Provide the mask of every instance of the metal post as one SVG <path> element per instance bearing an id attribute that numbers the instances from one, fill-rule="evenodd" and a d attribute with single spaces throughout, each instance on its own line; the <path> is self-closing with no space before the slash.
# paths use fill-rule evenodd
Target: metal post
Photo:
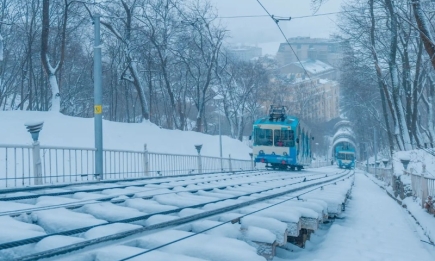
<path id="1" fill-rule="evenodd" d="M 425 205 L 425 203 L 429 195 L 428 183 L 428 179 L 425 178 L 426 170 L 426 166 L 427 165 L 423 164 L 423 167 L 421 175 L 421 189 L 422 205 L 420 206 L 424 207 Z"/>
<path id="2" fill-rule="evenodd" d="M 253 152 L 249 153 L 251 161 L 251 170 L 254 170 L 254 164 L 253 157 L 253 153 L 251 153 Z"/>
<path id="3" fill-rule="evenodd" d="M 229 154 L 229 171 L 232 172 L 232 167 L 231 158 L 231 154 Z"/>
<path id="4" fill-rule="evenodd" d="M 34 180 L 34 184 L 37 185 L 42 185 L 42 164 L 40 156 L 40 145 L 39 141 L 34 141 L 32 145 L 33 159 Z"/>
<path id="5" fill-rule="evenodd" d="M 374 172 L 376 178 L 377 176 L 377 136 L 376 129 L 374 129 L 374 157 L 375 162 L 374 167 Z"/>
<path id="6" fill-rule="evenodd" d="M 40 154 L 40 144 L 38 140 L 40 131 L 42 130 L 43 125 L 43 121 L 39 122 L 30 122 L 25 124 L 26 128 L 31 135 L 31 136 L 33 140 L 32 146 L 33 162 L 34 184 L 37 185 L 41 185 L 42 183 L 42 164 Z"/>
<path id="7" fill-rule="evenodd" d="M 421 173 L 420 180 L 421 199 L 422 203 L 421 206 L 424 207 L 427 197 L 428 196 L 426 192 L 427 192 L 427 184 L 426 182 L 424 173 Z"/>
<path id="8" fill-rule="evenodd" d="M 202 144 L 198 144 L 200 145 L 195 145 L 195 147 L 198 153 L 198 173 L 201 174 L 202 174 L 202 161 L 200 152 L 202 147 Z"/>
<path id="9" fill-rule="evenodd" d="M 101 54 L 100 31 L 100 15 L 96 14 L 94 17 L 94 122 L 95 144 L 96 151 L 95 154 L 95 174 L 99 180 L 103 180 L 103 148 L 102 125 L 102 61 Z"/>
<path id="10" fill-rule="evenodd" d="M 369 164 L 369 160 L 368 147 L 368 143 L 366 142 L 362 143 L 364 144 L 366 155 L 366 171 L 368 174 L 369 169 L 368 171 Z"/>
<path id="11" fill-rule="evenodd" d="M 219 137 L 220 153 L 220 162 L 221 172 L 223 172 L 223 164 L 222 147 L 222 143 L 221 126 L 221 117 L 219 113 Z"/>
<path id="12" fill-rule="evenodd" d="M 202 174 L 202 161 L 200 151 L 198 151 L 198 173 L 201 174 Z"/>
<path id="13" fill-rule="evenodd" d="M 144 144 L 144 159 L 143 157 L 144 163 L 143 162 L 144 166 L 144 172 L 145 176 L 148 176 L 149 174 L 149 162 L 148 155 L 147 144 Z"/>

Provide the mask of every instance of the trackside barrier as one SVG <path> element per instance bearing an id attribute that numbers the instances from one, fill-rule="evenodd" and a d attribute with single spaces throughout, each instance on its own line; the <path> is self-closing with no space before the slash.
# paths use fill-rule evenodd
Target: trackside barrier
<path id="1" fill-rule="evenodd" d="M 39 146 L 40 164 L 34 164 L 33 155 L 38 146 L 26 145 L 10 145 L 0 144 L 0 188 L 5 188 L 47 184 L 83 182 L 98 180 L 98 177 L 94 175 L 95 169 L 95 148 L 79 148 L 48 146 Z M 145 144 L 143 151 L 114 150 L 103 150 L 103 176 L 105 180 L 178 175 L 217 172 L 252 170 L 252 161 L 229 158 L 211 157 L 199 155 L 189 155 L 158 153 L 149 152 Z M 42 170 L 42 177 L 35 178 L 35 166 L 40 166 Z"/>
<path id="2" fill-rule="evenodd" d="M 411 184 L 412 192 L 413 196 L 420 198 L 422 202 L 421 206 L 423 207 L 425 202 L 429 196 L 435 199 L 435 178 L 428 176 L 424 174 L 418 174 L 408 171 L 404 170 L 403 173 L 404 176 L 409 176 L 411 180 Z M 394 190 L 397 190 L 399 185 L 397 182 L 400 181 L 394 174 L 394 170 L 391 168 L 379 168 L 369 167 L 367 168 L 364 164 L 360 164 L 360 169 L 367 171 L 372 174 L 376 174 L 376 178 L 385 182 L 388 186 L 392 186 Z M 423 173 L 425 172 L 425 167 L 423 167 Z"/>
<path id="3" fill-rule="evenodd" d="M 413 193 L 414 196 L 420 198 L 422 202 L 421 206 L 423 207 L 425 203 L 429 196 L 430 196 L 435 199 L 435 178 L 429 177 L 423 174 L 417 174 L 405 171 L 404 172 L 405 175 L 410 175 L 411 179 L 411 185 Z"/>
<path id="4" fill-rule="evenodd" d="M 323 162 L 312 162 L 309 167 L 314 168 L 318 168 L 328 166 L 332 165 L 330 164 L 332 163 L 325 161 L 321 161 Z"/>
<path id="5" fill-rule="evenodd" d="M 392 186 L 395 182 L 394 170 L 391 168 L 376 167 L 372 166 L 368 166 L 364 163 L 360 163 L 356 165 L 358 168 L 367 172 L 371 174 L 375 175 L 376 178 L 385 182 L 388 186 Z"/>

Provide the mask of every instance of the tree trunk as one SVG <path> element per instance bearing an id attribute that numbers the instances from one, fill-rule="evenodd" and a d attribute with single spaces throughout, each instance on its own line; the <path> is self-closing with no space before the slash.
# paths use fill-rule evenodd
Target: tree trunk
<path id="1" fill-rule="evenodd" d="M 380 95 L 382 104 L 383 114 L 384 119 L 386 127 L 388 139 L 389 143 L 390 155 L 392 155 L 394 150 L 394 143 L 388 116 L 388 113 L 386 101 L 386 97 L 385 93 L 389 94 L 387 91 L 387 87 L 383 79 L 382 72 L 380 68 L 378 58 L 376 53 L 375 44 L 375 38 L 374 34 L 375 30 L 375 20 L 373 8 L 373 4 L 374 0 L 370 0 L 371 27 L 370 35 L 372 54 L 376 71 Z"/>
<path id="2" fill-rule="evenodd" d="M 412 146 L 408 129 L 406 122 L 405 116 L 405 112 L 403 111 L 403 107 L 401 99 L 400 100 L 398 70 L 396 62 L 397 44 L 398 31 L 397 28 L 397 20 L 393 5 L 392 0 L 385 0 L 386 5 L 388 9 L 390 16 L 390 28 L 391 32 L 389 62 L 388 60 L 390 74 L 392 85 L 392 94 L 393 102 L 398 122 L 398 126 L 400 133 L 401 140 L 403 141 L 403 146 L 405 150 L 411 150 Z"/>
<path id="3" fill-rule="evenodd" d="M 426 51 L 430 58 L 432 66 L 435 70 L 435 46 L 428 23 L 428 22 L 425 16 L 421 7 L 420 0 L 413 0 L 412 3 L 415 18 L 419 29 L 420 37 L 422 40 Z"/>

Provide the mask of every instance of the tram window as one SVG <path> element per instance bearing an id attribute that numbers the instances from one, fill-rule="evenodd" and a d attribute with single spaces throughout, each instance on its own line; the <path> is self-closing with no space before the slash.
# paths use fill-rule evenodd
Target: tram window
<path id="1" fill-rule="evenodd" d="M 275 130 L 274 133 L 274 146 L 283 147 L 293 147 L 294 145 L 294 132 L 291 130 Z"/>
<path id="2" fill-rule="evenodd" d="M 354 155 L 352 154 L 347 154 L 346 157 L 346 159 L 350 160 L 354 160 Z"/>
<path id="3" fill-rule="evenodd" d="M 254 145 L 267 146 L 271 146 L 272 144 L 272 130 L 268 129 L 264 129 L 256 128 L 254 131 Z"/>
<path id="4" fill-rule="evenodd" d="M 339 159 L 345 159 L 345 154 L 341 153 L 339 153 L 337 157 Z"/>

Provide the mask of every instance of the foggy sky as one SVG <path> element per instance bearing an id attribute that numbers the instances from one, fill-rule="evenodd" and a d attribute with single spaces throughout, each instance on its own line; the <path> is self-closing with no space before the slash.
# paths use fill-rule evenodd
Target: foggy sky
<path id="1" fill-rule="evenodd" d="M 332 15 L 304 18 L 295 18 L 299 16 L 313 15 L 313 11 L 310 4 L 310 0 L 261 0 L 262 3 L 272 15 L 289 17 L 287 16 L 295 17 L 290 21 L 283 21 L 279 22 L 287 37 L 306 36 L 327 38 L 331 34 L 337 31 L 335 23 L 336 15 Z M 268 17 L 258 17 L 254 18 L 222 19 L 222 22 L 230 32 L 231 37 L 230 41 L 238 43 L 251 44 L 270 42 L 282 42 L 285 38 L 280 34 L 279 30 L 272 19 Z M 256 0 L 210 0 L 217 9 L 219 16 L 267 15 L 266 13 L 257 2 Z M 317 14 L 335 12 L 340 11 L 340 7 L 342 0 L 328 0 L 317 12 Z"/>

